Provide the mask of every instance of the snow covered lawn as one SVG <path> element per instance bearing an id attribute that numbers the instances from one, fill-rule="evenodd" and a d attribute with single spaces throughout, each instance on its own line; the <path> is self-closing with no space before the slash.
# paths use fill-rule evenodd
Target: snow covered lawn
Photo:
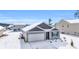
<path id="1" fill-rule="evenodd" d="M 61 42 L 61 40 L 57 39 L 59 40 L 48 40 L 35 42 L 30 42 L 24 43 L 24 40 L 21 39 L 21 48 L 24 49 L 30 49 L 28 48 L 35 49 L 57 49 L 62 46 L 65 46 L 65 42 Z"/>
<path id="2" fill-rule="evenodd" d="M 3 34 L 7 34 L 7 36 L 0 37 L 0 50 L 1 48 L 4 49 L 19 49 L 20 47 L 20 43 L 19 38 L 18 40 L 19 34 L 21 32 L 15 32 L 7 31 Z"/>
<path id="3" fill-rule="evenodd" d="M 60 34 L 60 36 L 62 40 L 67 42 L 67 45 L 64 47 L 60 47 L 62 48 L 66 48 L 69 49 L 67 48 L 71 49 L 74 48 L 75 49 L 79 48 L 79 37 L 73 36 L 72 35 Z M 73 43 L 74 47 L 71 46 L 71 41 L 73 41 Z M 65 39 L 64 40 L 64 38 L 65 38 Z"/>

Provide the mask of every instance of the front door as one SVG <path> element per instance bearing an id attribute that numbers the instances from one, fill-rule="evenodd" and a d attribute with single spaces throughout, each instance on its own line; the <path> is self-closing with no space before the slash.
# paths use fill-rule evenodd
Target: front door
<path id="1" fill-rule="evenodd" d="M 46 32 L 46 40 L 50 39 L 50 37 L 49 32 Z"/>

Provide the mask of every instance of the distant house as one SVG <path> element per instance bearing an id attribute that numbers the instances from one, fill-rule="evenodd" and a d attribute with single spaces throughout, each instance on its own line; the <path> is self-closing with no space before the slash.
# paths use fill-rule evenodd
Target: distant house
<path id="1" fill-rule="evenodd" d="M 37 24 L 33 24 L 22 29 L 23 36 L 26 42 L 27 41 L 35 41 L 48 40 L 52 40 L 50 39 L 54 40 L 52 39 L 58 39 L 59 37 L 59 31 L 57 29 L 53 28 L 47 24 L 45 23 L 35 23 Z"/>
<path id="2" fill-rule="evenodd" d="M 56 28 L 59 29 L 60 32 L 63 33 L 75 35 L 79 35 L 79 19 L 75 19 L 77 20 L 62 20 L 56 24 Z"/>
<path id="3" fill-rule="evenodd" d="M 5 28 L 1 26 L 0 27 L 0 36 L 2 36 L 5 30 Z"/>
<path id="4" fill-rule="evenodd" d="M 1 23 L 0 22 L 0 26 L 6 27 L 10 25 L 11 24 Z"/>
<path id="5" fill-rule="evenodd" d="M 4 23 L 0 23 L 0 26 L 5 27 L 6 30 L 10 24 Z"/>
<path id="6" fill-rule="evenodd" d="M 9 26 L 8 27 L 9 29 L 15 31 L 19 31 L 26 26 L 29 26 L 27 24 L 21 23 L 15 23 L 17 24 L 12 24 Z"/>

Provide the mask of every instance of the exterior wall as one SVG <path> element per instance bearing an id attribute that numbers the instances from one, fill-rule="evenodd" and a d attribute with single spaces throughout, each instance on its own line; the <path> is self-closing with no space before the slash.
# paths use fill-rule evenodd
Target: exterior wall
<path id="1" fill-rule="evenodd" d="M 79 35 L 79 23 L 68 23 L 64 21 L 65 22 L 61 22 L 56 25 L 56 28 L 59 29 L 60 32 L 63 32 L 67 34 Z"/>
<path id="2" fill-rule="evenodd" d="M 31 31 L 25 34 L 26 35 L 25 38 L 26 43 L 28 40 L 28 42 L 35 41 L 40 41 L 45 40 L 45 33 L 42 31 L 38 31 L 40 32 L 34 31 L 35 32 Z"/>
<path id="3" fill-rule="evenodd" d="M 69 25 L 70 25 L 68 22 L 62 21 L 56 24 L 56 28 L 59 29 L 60 32 L 64 32 L 68 30 L 67 27 Z"/>
<path id="4" fill-rule="evenodd" d="M 44 40 L 44 34 L 42 33 L 38 34 L 40 33 L 36 34 L 29 34 L 28 37 L 29 40 L 27 41 L 40 41 Z"/>
<path id="5" fill-rule="evenodd" d="M 75 24 L 70 24 L 69 28 L 67 28 L 67 33 L 75 35 L 79 35 L 79 23 L 73 23 Z M 65 30 L 65 32 L 66 32 L 66 31 Z"/>

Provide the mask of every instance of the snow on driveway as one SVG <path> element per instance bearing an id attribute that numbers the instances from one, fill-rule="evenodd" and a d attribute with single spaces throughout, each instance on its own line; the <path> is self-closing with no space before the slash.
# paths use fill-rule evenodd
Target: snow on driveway
<path id="1" fill-rule="evenodd" d="M 8 35 L 7 36 L 1 37 L 0 40 L 0 50 L 1 48 L 4 49 L 19 49 L 20 47 L 20 40 L 18 39 L 19 35 L 20 32 L 13 32 L 7 31 L 4 33 Z"/>

